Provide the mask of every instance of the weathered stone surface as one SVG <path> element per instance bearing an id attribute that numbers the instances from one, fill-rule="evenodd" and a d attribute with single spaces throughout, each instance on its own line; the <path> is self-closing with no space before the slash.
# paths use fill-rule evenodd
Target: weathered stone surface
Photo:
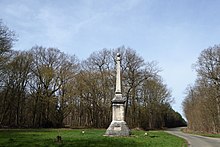
<path id="1" fill-rule="evenodd" d="M 112 103 L 125 103 L 126 99 L 122 97 L 122 94 L 115 94 L 115 97 L 113 98 Z"/>
<path id="2" fill-rule="evenodd" d="M 117 68 L 116 83 L 116 87 L 115 96 L 112 101 L 112 121 L 105 134 L 105 135 L 110 136 L 128 136 L 130 135 L 130 131 L 125 121 L 124 122 L 125 118 L 125 102 L 126 100 L 122 97 L 121 88 L 121 80 L 120 63 L 120 54 L 117 54 L 116 63 L 117 61 L 116 70 Z"/>
<path id="3" fill-rule="evenodd" d="M 112 121 L 110 125 L 105 134 L 105 135 L 112 136 L 129 136 L 130 134 L 130 130 L 127 125 L 125 121 Z"/>
<path id="4" fill-rule="evenodd" d="M 117 63 L 116 68 L 116 74 L 117 72 L 116 77 L 116 89 L 115 93 L 117 94 L 121 94 L 121 74 L 120 71 L 121 73 L 120 69 L 121 68 L 120 65 L 121 58 L 120 60 L 120 55 L 121 54 L 117 53 L 116 62 Z"/>

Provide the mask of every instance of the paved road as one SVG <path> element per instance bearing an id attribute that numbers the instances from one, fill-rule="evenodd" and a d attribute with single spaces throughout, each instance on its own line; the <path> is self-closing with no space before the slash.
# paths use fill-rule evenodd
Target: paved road
<path id="1" fill-rule="evenodd" d="M 189 145 L 189 147 L 220 147 L 220 139 L 218 138 L 203 137 L 203 136 L 196 135 L 184 133 L 180 131 L 180 128 L 174 128 L 172 129 L 167 130 L 169 131 L 165 131 L 167 132 L 174 135 L 181 137 L 187 140 Z"/>

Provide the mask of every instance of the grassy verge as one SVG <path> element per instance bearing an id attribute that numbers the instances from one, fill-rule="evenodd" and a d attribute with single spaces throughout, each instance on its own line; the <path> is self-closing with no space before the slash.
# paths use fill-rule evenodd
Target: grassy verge
<path id="1" fill-rule="evenodd" d="M 132 135 L 129 137 L 109 137 L 103 136 L 106 130 L 100 129 L 90 129 L 86 130 L 74 129 L 75 130 L 67 129 L 32 129 L 18 130 L 12 129 L 14 130 L 0 130 L 0 146 L 30 146 L 28 147 L 35 146 L 64 146 L 91 147 L 95 146 L 112 147 L 112 146 L 117 147 L 117 146 L 124 147 L 130 147 L 128 146 L 135 147 L 143 146 L 164 147 L 181 147 L 186 146 L 184 140 L 175 136 L 174 136 L 162 131 L 149 131 L 147 136 L 144 131 L 132 131 Z M 62 141 L 60 142 L 57 141 L 57 136 L 62 136 Z M 81 132 L 84 131 L 84 133 Z"/>
<path id="2" fill-rule="evenodd" d="M 208 133 L 196 131 L 189 130 L 186 128 L 185 128 L 181 130 L 182 132 L 192 134 L 203 136 L 216 138 L 220 138 L 220 134 Z"/>

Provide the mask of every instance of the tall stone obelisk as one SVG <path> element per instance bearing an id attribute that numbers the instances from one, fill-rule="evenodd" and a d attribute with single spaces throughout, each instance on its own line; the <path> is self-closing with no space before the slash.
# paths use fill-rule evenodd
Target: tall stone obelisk
<path id="1" fill-rule="evenodd" d="M 122 96 L 121 87 L 121 77 L 120 64 L 121 60 L 120 55 L 121 54 L 117 53 L 116 62 L 117 62 L 116 69 L 117 69 L 116 76 L 116 87 L 115 96 L 112 101 L 112 121 L 105 134 L 105 135 L 114 136 L 128 136 L 130 135 L 130 131 L 125 121 L 125 100 Z"/>

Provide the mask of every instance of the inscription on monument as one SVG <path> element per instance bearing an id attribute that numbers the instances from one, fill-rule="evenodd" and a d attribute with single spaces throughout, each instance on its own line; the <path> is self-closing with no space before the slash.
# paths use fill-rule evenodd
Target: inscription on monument
<path id="1" fill-rule="evenodd" d="M 115 129 L 113 130 L 117 131 L 121 131 L 121 127 L 119 126 L 120 127 L 117 126 L 113 128 Z"/>

